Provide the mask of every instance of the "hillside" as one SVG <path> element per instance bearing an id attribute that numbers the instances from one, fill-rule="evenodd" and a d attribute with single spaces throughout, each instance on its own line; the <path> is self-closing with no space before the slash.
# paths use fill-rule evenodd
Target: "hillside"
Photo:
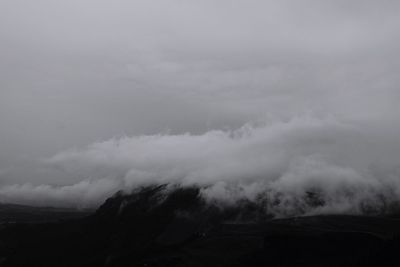
<path id="1" fill-rule="evenodd" d="M 0 230 L 0 266 L 242 266 L 398 266 L 400 261 L 396 252 L 400 249 L 400 220 L 386 217 L 352 216 L 335 215 L 291 218 L 281 219 L 261 218 L 257 208 L 245 203 L 241 206 L 224 209 L 206 202 L 200 197 L 198 188 L 176 188 L 166 191 L 164 186 L 150 186 L 127 195 L 118 193 L 109 199 L 93 214 L 84 218 L 43 223 L 19 223 L 8 225 Z"/>

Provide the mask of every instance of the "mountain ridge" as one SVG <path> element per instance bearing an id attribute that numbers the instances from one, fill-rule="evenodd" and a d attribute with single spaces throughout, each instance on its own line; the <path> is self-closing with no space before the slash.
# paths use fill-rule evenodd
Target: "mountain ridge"
<path id="1" fill-rule="evenodd" d="M 81 218 L 40 223 L 17 223 L 3 227 L 0 231 L 0 266 L 10 267 L 19 266 L 172 266 L 356 266 L 396 266 L 386 264 L 383 259 L 398 263 L 397 252 L 400 247 L 400 220 L 382 216 L 366 216 L 332 215 L 300 217 L 277 219 L 259 216 L 260 210 L 251 203 L 242 203 L 238 206 L 222 207 L 203 199 L 199 187 L 185 187 L 166 185 L 153 185 L 136 189 L 131 193 L 118 192 L 108 199 L 93 213 Z"/>

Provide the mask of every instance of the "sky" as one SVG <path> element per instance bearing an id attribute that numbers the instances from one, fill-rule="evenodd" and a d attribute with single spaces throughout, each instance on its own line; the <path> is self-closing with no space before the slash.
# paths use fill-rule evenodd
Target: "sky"
<path id="1" fill-rule="evenodd" d="M 366 199 L 365 190 L 377 194 L 399 179 L 400 88 L 400 53 L 400 3 L 396 1 L 292 0 L 222 0 L 218 1 L 172 0 L 161 1 L 89 0 L 0 0 L 0 201 L 44 205 L 95 206 L 119 188 L 154 181 L 214 184 L 205 194 L 223 196 L 231 183 L 246 187 L 261 183 L 260 188 L 282 192 L 282 187 L 310 188 L 306 179 L 322 180 L 324 190 L 343 187 L 343 179 L 359 188 L 368 183 L 360 198 Z"/>

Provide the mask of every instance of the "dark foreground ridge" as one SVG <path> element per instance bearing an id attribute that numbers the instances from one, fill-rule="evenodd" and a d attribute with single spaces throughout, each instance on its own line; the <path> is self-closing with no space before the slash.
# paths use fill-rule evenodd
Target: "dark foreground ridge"
<path id="1" fill-rule="evenodd" d="M 58 221 L 58 220 L 63 219 L 63 220 L 81 218 L 87 216 L 93 212 L 90 210 L 78 210 L 70 208 L 64 208 L 42 207 L 33 207 L 24 205 L 10 204 L 0 204 L 0 224 L 8 223 L 6 224 L 15 223 L 34 223 Z"/>
<path id="2" fill-rule="evenodd" d="M 171 266 L 400 266 L 400 220 L 388 217 L 348 216 L 322 216 L 275 219 L 264 217 L 258 208 L 249 203 L 241 203 L 235 207 L 221 209 L 217 206 L 206 202 L 202 199 L 198 188 L 168 187 L 164 185 L 144 187 L 128 195 L 118 193 L 110 198 L 94 213 L 81 218 L 62 218 L 62 220 L 45 222 L 29 221 L 25 216 L 23 222 L 3 223 L 0 227 L 0 266 Z"/>

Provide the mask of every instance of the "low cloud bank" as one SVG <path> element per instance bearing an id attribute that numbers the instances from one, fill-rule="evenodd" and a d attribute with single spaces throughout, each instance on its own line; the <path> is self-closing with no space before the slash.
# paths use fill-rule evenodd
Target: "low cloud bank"
<path id="1" fill-rule="evenodd" d="M 84 180 L 78 183 L 68 186 L 60 186 L 40 185 L 36 186 L 28 183 L 20 185 L 16 184 L 4 186 L 0 188 L 0 202 L 7 202 L 19 204 L 39 206 L 64 207 L 72 207 L 80 209 L 91 208 L 98 206 L 102 202 L 120 188 L 118 181 L 111 179 L 99 179 L 94 181 L 88 180 Z"/>
<path id="2" fill-rule="evenodd" d="M 202 195 L 209 201 L 232 206 L 238 201 L 246 200 L 258 202 L 265 207 L 266 212 L 281 216 L 322 213 L 356 213 L 385 211 L 395 206 L 400 199 L 400 145 L 396 140 L 397 129 L 371 123 L 361 123 L 347 122 L 334 118 L 318 118 L 311 116 L 301 116 L 285 121 L 272 121 L 245 125 L 239 129 L 223 131 L 215 130 L 199 135 L 186 134 L 178 135 L 161 134 L 157 135 L 115 138 L 107 141 L 94 143 L 83 149 L 76 149 L 60 152 L 42 163 L 49 168 L 56 168 L 74 177 L 80 177 L 82 181 L 71 186 L 28 185 L 7 185 L 0 188 L 0 201 L 52 206 L 95 207 L 114 192 L 121 189 L 128 192 L 134 188 L 146 185 L 164 183 L 173 183 L 185 186 L 197 185 L 202 187 Z"/>

